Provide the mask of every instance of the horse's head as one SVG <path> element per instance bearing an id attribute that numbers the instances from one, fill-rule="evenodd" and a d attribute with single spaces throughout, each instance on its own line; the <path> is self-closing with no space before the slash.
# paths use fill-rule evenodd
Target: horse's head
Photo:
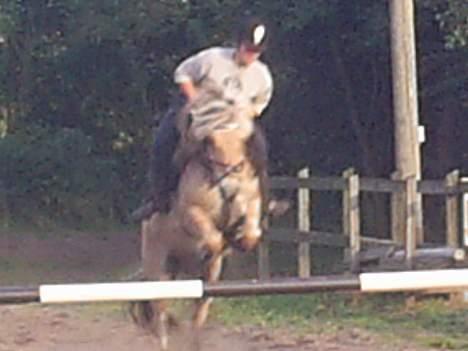
<path id="1" fill-rule="evenodd" d="M 248 131 L 238 128 L 234 128 L 232 129 L 221 129 L 213 132 L 205 138 L 206 151 L 208 159 L 216 165 L 227 167 L 234 167 L 243 163 L 246 158 L 246 141 L 249 135 Z"/>
<path id="2" fill-rule="evenodd" d="M 232 106 L 228 109 L 223 111 L 217 118 L 205 120 L 200 124 L 199 132 L 203 130 L 204 140 L 209 159 L 220 165 L 224 165 L 228 167 L 232 167 L 241 163 L 246 159 L 248 151 L 247 148 L 247 142 L 254 133 L 254 122 L 247 109 Z M 194 123 L 194 129 L 198 126 Z"/>
<path id="3" fill-rule="evenodd" d="M 194 151 L 188 167 L 204 170 L 198 173 L 204 176 L 189 182 L 193 185 L 197 180 L 201 186 L 179 187 L 184 209 L 190 201 L 190 197 L 200 206 L 204 207 L 206 217 L 215 223 L 214 228 L 228 241 L 230 245 L 246 250 L 252 249 L 260 239 L 262 232 L 260 225 L 262 211 L 259 178 L 255 163 L 251 154 L 251 149 L 256 144 L 251 142 L 255 133 L 255 125 L 251 107 L 243 106 L 238 106 L 223 100 L 212 104 L 191 114 L 191 120 L 186 137 Z M 217 238 L 216 244 L 211 245 L 210 251 L 218 251 L 220 241 L 218 236 L 210 235 Z M 203 228 L 204 237 L 210 237 L 208 229 Z M 244 221 L 230 230 L 231 226 L 239 220 Z M 220 191 L 211 191 L 207 194 L 206 189 L 214 189 Z M 187 183 L 191 179 L 187 171 Z M 228 235 L 229 230 L 233 235 Z"/>
<path id="4" fill-rule="evenodd" d="M 249 119 L 250 123 L 243 123 L 234 124 L 229 128 L 221 128 L 213 131 L 206 139 L 206 155 L 211 165 L 214 177 L 214 184 L 222 189 L 220 193 L 230 209 L 230 224 L 226 223 L 223 232 L 230 245 L 243 251 L 249 251 L 256 247 L 262 236 L 261 220 L 262 216 L 261 195 L 259 184 L 259 178 L 253 166 L 249 152 L 249 143 L 254 131 L 253 121 Z"/>

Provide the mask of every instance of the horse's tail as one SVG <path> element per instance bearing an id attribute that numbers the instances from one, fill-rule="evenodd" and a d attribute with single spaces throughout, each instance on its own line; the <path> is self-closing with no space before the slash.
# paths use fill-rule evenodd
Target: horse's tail
<path id="1" fill-rule="evenodd" d="M 137 326 L 147 330 L 153 330 L 153 321 L 157 312 L 153 305 L 150 301 L 130 301 L 128 305 L 128 312 L 130 316 L 133 321 Z M 129 278 L 131 280 L 143 280 L 143 272 L 141 268 L 138 271 L 132 274 Z"/>
<path id="2" fill-rule="evenodd" d="M 129 303 L 129 312 L 132 319 L 135 324 L 139 327 L 159 336 L 162 331 L 159 323 L 161 323 L 160 317 L 162 316 L 158 310 L 155 302 L 149 301 L 134 301 Z M 163 312 L 164 318 L 164 322 L 170 328 L 175 328 L 179 327 L 179 323 L 175 316 L 167 311 Z"/>
<path id="3" fill-rule="evenodd" d="M 153 304 L 149 301 L 132 301 L 129 305 L 129 312 L 132 319 L 135 324 L 140 327 L 147 330 L 154 332 L 155 330 L 153 321 L 156 314 Z"/>

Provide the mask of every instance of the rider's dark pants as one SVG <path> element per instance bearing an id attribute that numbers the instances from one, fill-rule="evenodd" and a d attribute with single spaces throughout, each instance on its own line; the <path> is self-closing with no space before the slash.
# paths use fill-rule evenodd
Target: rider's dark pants
<path id="1" fill-rule="evenodd" d="M 173 157 L 178 143 L 181 138 L 176 126 L 176 115 L 184 103 L 179 99 L 173 103 L 167 112 L 162 118 L 158 127 L 155 132 L 154 137 L 153 151 L 151 156 L 150 175 L 150 182 L 152 186 L 152 192 L 153 202 L 156 210 L 164 211 L 168 210 L 170 194 L 175 190 L 178 184 L 180 173 L 173 161 Z"/>
<path id="2" fill-rule="evenodd" d="M 268 211 L 269 193 L 268 168 L 268 150 L 266 138 L 262 127 L 259 122 L 260 121 L 255 121 L 255 129 L 254 133 L 250 139 L 247 144 L 249 158 L 252 163 L 254 168 L 256 171 L 260 181 L 260 191 L 262 200 L 263 214 L 266 215 Z"/>
<path id="3" fill-rule="evenodd" d="M 169 210 L 169 202 L 171 194 L 176 190 L 180 177 L 180 171 L 173 161 L 174 154 L 181 136 L 176 126 L 176 115 L 183 105 L 182 101 L 177 100 L 171 107 L 162 119 L 155 133 L 150 170 L 150 182 L 152 185 L 152 197 L 155 210 L 166 212 Z M 268 182 L 267 169 L 268 153 L 266 140 L 263 131 L 258 122 L 255 122 L 255 133 L 247 143 L 249 157 L 260 179 L 260 188 L 263 206 L 267 206 L 268 202 Z"/>

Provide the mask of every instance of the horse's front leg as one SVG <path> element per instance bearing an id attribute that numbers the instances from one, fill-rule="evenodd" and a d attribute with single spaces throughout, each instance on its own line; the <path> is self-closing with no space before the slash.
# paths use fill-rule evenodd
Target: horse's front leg
<path id="1" fill-rule="evenodd" d="M 262 233 L 261 221 L 262 215 L 261 211 L 262 207 L 260 196 L 254 196 L 248 199 L 244 197 L 238 196 L 234 207 L 233 218 L 244 218 L 244 221 L 236 233 L 234 239 L 236 244 L 235 245 L 245 251 L 250 251 L 257 245 L 261 237 Z"/>
<path id="2" fill-rule="evenodd" d="M 213 301 L 213 297 L 206 297 L 197 301 L 193 318 L 193 324 L 195 329 L 199 329 L 203 326 L 207 319 L 210 305 Z M 209 261 L 204 274 L 204 281 L 213 282 L 218 281 L 221 274 L 222 267 L 223 255 L 222 254 L 218 254 Z"/>
<path id="3" fill-rule="evenodd" d="M 223 250 L 224 246 L 224 241 L 223 234 L 216 227 L 209 215 L 199 206 L 190 206 L 183 211 L 182 219 L 184 228 L 191 234 L 194 235 L 204 249 L 207 249 L 212 256 L 215 256 Z"/>

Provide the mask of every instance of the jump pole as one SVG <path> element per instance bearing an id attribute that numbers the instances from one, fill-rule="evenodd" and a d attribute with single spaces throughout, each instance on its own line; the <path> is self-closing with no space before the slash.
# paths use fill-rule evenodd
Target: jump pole
<path id="1" fill-rule="evenodd" d="M 204 283 L 200 280 L 162 281 L 158 282 L 129 282 L 86 284 L 69 284 L 41 285 L 37 287 L 0 287 L 0 304 L 14 304 L 35 302 L 45 304 L 100 302 L 135 301 L 165 299 L 181 299 L 207 297 L 230 297 L 275 294 L 302 294 L 329 291 L 333 292 L 346 291 L 369 293 L 439 290 L 451 290 L 468 288 L 468 269 L 453 269 L 451 270 L 438 270 L 395 272 L 369 273 L 345 276 L 341 275 L 329 276 L 320 276 L 303 279 L 298 278 L 262 281 L 253 280 L 249 281 L 229 281 L 214 283 Z"/>

